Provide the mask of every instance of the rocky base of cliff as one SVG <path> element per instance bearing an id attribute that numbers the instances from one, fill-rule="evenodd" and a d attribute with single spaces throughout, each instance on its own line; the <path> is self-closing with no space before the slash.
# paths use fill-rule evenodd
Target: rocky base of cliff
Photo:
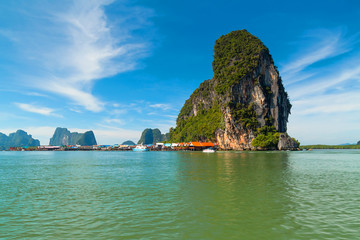
<path id="1" fill-rule="evenodd" d="M 287 150 L 294 151 L 299 150 L 299 143 L 288 135 L 287 133 L 282 133 L 279 138 L 278 147 L 277 145 L 278 150 Z"/>

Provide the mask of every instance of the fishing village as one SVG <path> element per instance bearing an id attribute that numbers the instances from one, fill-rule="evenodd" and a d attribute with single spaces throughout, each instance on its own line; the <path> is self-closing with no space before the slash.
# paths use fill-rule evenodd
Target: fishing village
<path id="1" fill-rule="evenodd" d="M 34 146 L 14 147 L 10 147 L 8 151 L 136 151 L 140 152 L 145 151 L 201 151 L 209 149 L 217 149 L 217 144 L 210 142 L 184 142 L 180 143 L 160 143 L 144 145 L 143 144 L 133 145 L 113 144 L 115 145 L 94 145 L 90 146 L 72 145 L 53 146 L 49 145 Z"/>

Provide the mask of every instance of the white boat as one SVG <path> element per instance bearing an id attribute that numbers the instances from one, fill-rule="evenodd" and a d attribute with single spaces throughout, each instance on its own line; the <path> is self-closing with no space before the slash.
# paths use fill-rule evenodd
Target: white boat
<path id="1" fill-rule="evenodd" d="M 144 145 L 137 145 L 134 149 L 133 147 L 133 151 L 140 152 L 149 151 L 149 149 Z"/>
<path id="2" fill-rule="evenodd" d="M 217 152 L 215 150 L 211 148 L 206 148 L 208 149 L 204 149 L 203 152 L 206 153 L 212 153 Z"/>

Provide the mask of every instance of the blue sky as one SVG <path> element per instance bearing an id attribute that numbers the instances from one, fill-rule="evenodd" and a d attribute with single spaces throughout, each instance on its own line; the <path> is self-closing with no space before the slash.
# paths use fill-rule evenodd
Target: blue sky
<path id="1" fill-rule="evenodd" d="M 212 66 L 214 42 L 217 38 L 234 30 L 245 29 L 261 39 L 269 49 L 279 70 L 293 106 L 288 125 L 288 134 L 300 140 L 302 144 L 330 144 L 353 143 L 360 140 L 360 3 L 356 1 L 197 1 L 157 1 L 141 0 L 137 1 L 85 0 L 46 1 L 42 0 L 0 1 L 0 108 L 0 132 L 7 133 L 20 129 L 25 130 L 46 145 L 57 126 L 66 127 L 73 131 L 93 130 L 100 144 L 114 144 L 130 139 L 137 142 L 144 128 L 159 128 L 163 133 L 175 125 L 176 117 L 184 102 L 202 81 L 213 77 Z"/>

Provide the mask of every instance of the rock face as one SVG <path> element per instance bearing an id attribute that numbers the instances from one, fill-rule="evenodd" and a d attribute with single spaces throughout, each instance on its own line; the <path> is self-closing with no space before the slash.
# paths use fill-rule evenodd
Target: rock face
<path id="1" fill-rule="evenodd" d="M 141 137 L 138 142 L 138 144 L 155 144 L 155 143 L 168 140 L 168 134 L 161 134 L 161 132 L 160 130 L 156 128 L 157 129 L 146 128 L 142 133 Z"/>
<path id="2" fill-rule="evenodd" d="M 97 145 L 97 143 L 93 131 L 88 131 L 84 133 L 71 132 L 66 128 L 62 128 L 58 127 L 55 131 L 53 136 L 50 140 L 49 146 L 50 145 L 54 146 L 69 145 L 75 145 L 88 146 Z"/>
<path id="3" fill-rule="evenodd" d="M 21 130 L 18 130 L 14 133 L 12 133 L 8 136 L 2 133 L 0 133 L 0 150 L 6 150 L 10 147 L 21 147 L 30 146 L 28 147 L 40 146 L 40 144 L 39 140 L 35 139 L 33 139 L 31 135 L 28 135 L 25 131 Z"/>
<path id="4" fill-rule="evenodd" d="M 177 127 L 170 134 L 171 141 L 177 142 L 188 141 L 216 141 L 221 149 L 247 150 L 256 148 L 251 142 L 259 135 L 270 136 L 272 132 L 285 133 L 287 129 L 287 123 L 291 105 L 279 74 L 267 47 L 258 39 L 245 30 L 232 32 L 219 38 L 215 43 L 213 67 L 214 77 L 201 83 L 185 103 L 177 119 Z"/>
<path id="5" fill-rule="evenodd" d="M 297 150 L 299 147 L 299 143 L 285 133 L 281 133 L 279 137 L 279 141 L 277 146 L 278 150 Z"/>

